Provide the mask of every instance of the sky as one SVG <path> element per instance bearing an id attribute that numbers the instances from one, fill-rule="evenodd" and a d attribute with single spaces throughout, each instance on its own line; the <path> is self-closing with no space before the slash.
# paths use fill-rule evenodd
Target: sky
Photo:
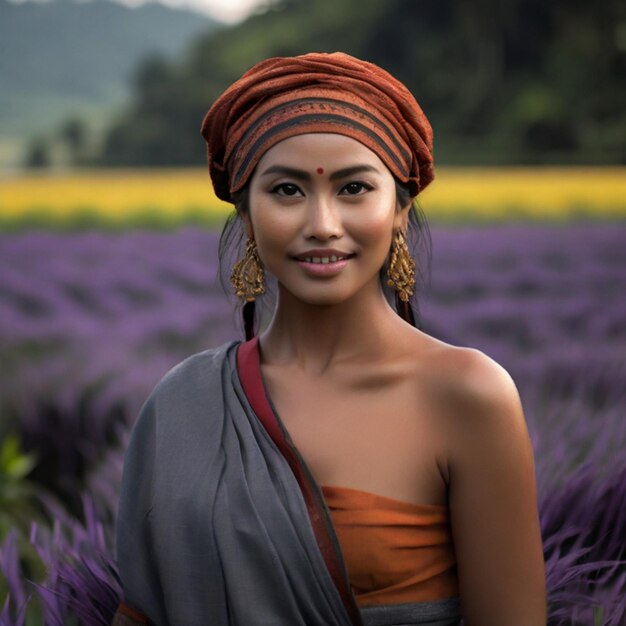
<path id="1" fill-rule="evenodd" d="M 178 7 L 191 8 L 205 13 L 218 20 L 229 24 L 233 24 L 241 21 L 256 10 L 261 8 L 269 3 L 268 0 L 160 0 L 162 3 L 172 7 Z M 146 0 L 115 0 L 130 6 L 136 6 L 144 3 Z"/>
<path id="2" fill-rule="evenodd" d="M 276 0 L 157 0 L 164 4 L 176 8 L 189 8 L 207 14 L 215 19 L 228 24 L 235 24 L 243 20 L 253 12 L 273 3 Z M 152 0 L 114 0 L 129 6 L 138 6 Z M 17 2 L 25 0 L 11 0 Z M 46 1 L 44 0 L 34 0 L 37 1 Z"/>

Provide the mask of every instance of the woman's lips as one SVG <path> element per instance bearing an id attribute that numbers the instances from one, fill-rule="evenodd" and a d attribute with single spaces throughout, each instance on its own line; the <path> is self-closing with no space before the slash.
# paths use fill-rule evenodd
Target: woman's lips
<path id="1" fill-rule="evenodd" d="M 328 249 L 311 249 L 297 255 L 294 259 L 309 275 L 326 277 L 338 274 L 347 265 L 349 261 L 355 254 L 336 249 L 326 248 Z"/>

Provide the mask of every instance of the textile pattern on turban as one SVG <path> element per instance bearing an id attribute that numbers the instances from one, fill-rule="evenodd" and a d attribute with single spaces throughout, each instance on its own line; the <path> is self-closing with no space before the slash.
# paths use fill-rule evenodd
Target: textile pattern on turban
<path id="1" fill-rule="evenodd" d="M 377 154 L 396 178 L 407 186 L 413 198 L 433 180 L 432 127 L 413 96 L 403 84 L 381 68 L 343 53 L 330 53 L 311 53 L 300 56 L 270 58 L 255 65 L 233 84 L 215 101 L 202 122 L 201 133 L 206 141 L 210 174 L 216 194 L 220 199 L 232 202 L 233 195 L 246 185 L 263 154 L 278 142 L 293 136 L 308 133 L 337 133 L 356 139 Z"/>

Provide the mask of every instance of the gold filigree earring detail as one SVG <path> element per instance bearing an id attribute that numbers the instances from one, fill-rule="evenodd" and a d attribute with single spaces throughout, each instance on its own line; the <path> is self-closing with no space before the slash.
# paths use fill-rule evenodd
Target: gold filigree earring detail
<path id="1" fill-rule="evenodd" d="M 256 297 L 265 293 L 265 276 L 263 267 L 257 251 L 256 243 L 253 238 L 248 238 L 244 257 L 238 262 L 234 266 L 231 273 L 230 280 L 235 292 L 238 297 L 242 298 L 247 302 L 254 302 Z"/>
<path id="2" fill-rule="evenodd" d="M 387 284 L 395 289 L 400 300 L 404 302 L 408 302 L 414 290 L 415 280 L 415 262 L 412 257 L 409 250 L 406 239 L 401 230 L 398 230 L 392 242 L 391 251 L 391 256 L 387 271 L 388 278 Z"/>

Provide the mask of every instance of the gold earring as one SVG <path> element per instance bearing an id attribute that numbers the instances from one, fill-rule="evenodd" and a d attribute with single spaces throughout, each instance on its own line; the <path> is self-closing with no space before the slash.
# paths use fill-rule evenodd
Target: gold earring
<path id="1" fill-rule="evenodd" d="M 415 284 L 415 262 L 411 256 L 406 240 L 401 230 L 398 230 L 393 240 L 391 248 L 391 256 L 387 271 L 388 278 L 387 284 L 395 289 L 400 299 L 404 302 L 408 302 L 410 297 L 413 293 L 413 287 Z"/>
<path id="2" fill-rule="evenodd" d="M 257 296 L 262 295 L 265 291 L 265 276 L 263 267 L 257 251 L 256 243 L 253 238 L 248 238 L 245 255 L 239 262 L 235 264 L 232 270 L 230 278 L 231 283 L 237 296 L 242 298 L 248 302 L 253 302 Z"/>

